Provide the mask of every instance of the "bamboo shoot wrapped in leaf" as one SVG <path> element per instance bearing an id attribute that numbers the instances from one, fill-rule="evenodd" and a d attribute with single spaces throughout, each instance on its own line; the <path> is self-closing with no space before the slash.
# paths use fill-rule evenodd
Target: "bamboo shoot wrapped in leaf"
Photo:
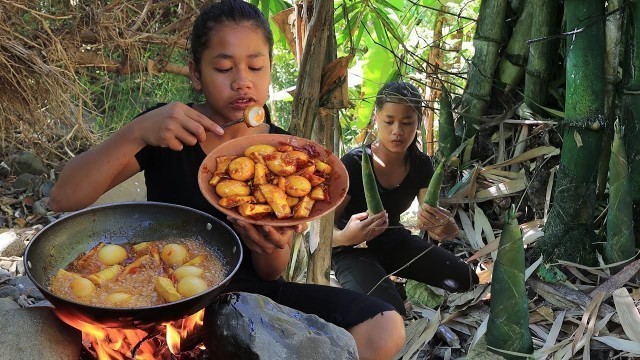
<path id="1" fill-rule="evenodd" d="M 379 194 L 376 180 L 371 161 L 367 152 L 366 146 L 363 143 L 362 148 L 362 175 L 363 185 L 367 207 L 369 214 L 374 215 L 384 211 L 384 208 Z"/>
<path id="2" fill-rule="evenodd" d="M 525 359 L 523 357 L 506 353 L 500 350 L 530 355 L 533 351 L 532 337 L 529 329 L 528 298 L 526 293 L 524 276 L 525 268 L 525 263 L 523 237 L 515 216 L 515 210 L 513 206 L 506 214 L 504 226 L 501 234 L 496 262 L 493 271 L 490 310 L 486 334 L 486 341 L 491 350 L 507 359 Z"/>
<path id="3" fill-rule="evenodd" d="M 605 259 L 607 263 L 614 263 L 632 259 L 635 253 L 635 238 L 633 230 L 633 204 L 631 192 L 627 158 L 623 138 L 623 130 L 618 120 L 616 120 L 614 126 L 615 131 L 612 146 L 609 169 L 609 209 L 607 215 L 607 239 L 604 251 Z"/>
<path id="4" fill-rule="evenodd" d="M 448 159 L 460 145 L 460 140 L 455 133 L 455 125 L 448 91 L 445 85 L 443 84 L 439 102 L 440 110 L 438 132 L 438 146 L 442 159 Z M 457 162 L 457 159 L 451 159 L 452 162 Z"/>
<path id="5" fill-rule="evenodd" d="M 423 200 L 423 203 L 427 204 L 433 207 L 437 207 L 438 205 L 439 196 L 445 167 L 445 161 L 443 160 L 438 166 L 434 172 L 427 189 L 427 191 Z M 421 229 L 420 237 L 424 237 L 425 231 Z"/>

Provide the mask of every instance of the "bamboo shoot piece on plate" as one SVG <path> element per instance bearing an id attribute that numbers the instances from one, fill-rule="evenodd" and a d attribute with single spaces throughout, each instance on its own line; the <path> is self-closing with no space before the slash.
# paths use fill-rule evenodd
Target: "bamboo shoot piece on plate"
<path id="1" fill-rule="evenodd" d="M 124 268 L 120 265 L 116 264 L 99 271 L 87 277 L 88 279 L 96 285 L 99 286 L 103 285 L 106 282 L 116 277 Z"/>
<path id="2" fill-rule="evenodd" d="M 178 292 L 173 283 L 169 278 L 163 277 L 157 277 L 155 283 L 155 288 L 158 293 L 164 299 L 168 302 L 172 302 L 180 300 L 182 297 Z"/>

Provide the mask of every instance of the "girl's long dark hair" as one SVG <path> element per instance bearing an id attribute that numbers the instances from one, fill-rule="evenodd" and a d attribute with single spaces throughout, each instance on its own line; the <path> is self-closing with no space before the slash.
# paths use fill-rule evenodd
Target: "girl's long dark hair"
<path id="1" fill-rule="evenodd" d="M 409 83 L 401 81 L 394 81 L 385 83 L 379 90 L 375 100 L 375 107 L 376 111 L 384 106 L 384 104 L 390 102 L 394 103 L 407 104 L 413 107 L 418 116 L 418 123 L 420 124 L 422 120 L 422 116 L 423 98 L 417 87 Z M 418 135 L 416 131 L 414 139 L 408 148 L 405 157 L 406 162 L 416 159 L 420 152 L 421 152 L 418 146 Z"/>

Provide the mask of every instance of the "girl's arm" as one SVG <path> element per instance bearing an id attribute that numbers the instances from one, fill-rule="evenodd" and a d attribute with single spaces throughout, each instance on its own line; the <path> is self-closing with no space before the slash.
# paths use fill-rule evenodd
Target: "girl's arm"
<path id="1" fill-rule="evenodd" d="M 433 207 L 427 204 L 423 203 L 423 201 L 427 188 L 419 189 L 418 199 L 419 203 L 418 216 L 418 222 L 420 229 L 426 230 L 431 238 L 437 241 L 452 239 L 458 234 L 459 229 L 453 218 L 452 214 L 446 209 L 439 207 Z"/>
<path id="2" fill-rule="evenodd" d="M 155 109 L 136 118 L 115 133 L 104 142 L 88 151 L 73 158 L 64 167 L 51 193 L 49 207 L 55 211 L 69 211 L 81 209 L 94 203 L 102 194 L 130 177 L 141 169 L 134 155 L 146 145 L 161 146 L 180 151 L 185 144 L 193 145 L 206 139 L 206 131 L 220 133 L 221 129 L 204 115 L 184 104 L 175 102 Z"/>
<path id="3" fill-rule="evenodd" d="M 343 246 L 353 246 L 372 239 L 380 235 L 388 227 L 388 217 L 386 211 L 384 211 L 371 217 L 367 212 L 355 214 L 350 217 L 349 221 L 342 230 L 338 229 L 334 224 L 333 230 L 332 247 Z M 335 219 L 340 218 L 351 197 L 347 195 L 341 204 L 335 209 Z"/>

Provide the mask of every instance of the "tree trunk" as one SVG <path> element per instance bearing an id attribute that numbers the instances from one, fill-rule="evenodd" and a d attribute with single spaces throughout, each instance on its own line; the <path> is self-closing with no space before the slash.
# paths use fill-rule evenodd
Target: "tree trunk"
<path id="1" fill-rule="evenodd" d="M 537 242 L 536 249 L 543 255 L 546 262 L 561 259 L 587 265 L 594 265 L 596 259 L 593 244 L 598 241 L 593 228 L 593 217 L 595 206 L 595 188 L 597 171 L 601 148 L 604 123 L 604 13 L 605 5 L 603 0 L 565 0 L 565 16 L 568 30 L 576 33 L 566 37 L 566 106 L 564 124 L 563 144 L 553 203 L 544 231 L 544 237 Z"/>
<path id="2" fill-rule="evenodd" d="M 306 39 L 299 71 L 301 75 L 298 79 L 294 99 L 291 124 L 289 129 L 292 134 L 319 142 L 332 151 L 336 152 L 335 134 L 337 119 L 337 108 L 327 104 L 320 104 L 321 99 L 331 103 L 332 94 L 342 95 L 342 84 L 324 84 L 334 78 L 322 73 L 336 58 L 337 51 L 334 28 L 334 14 L 333 1 L 321 0 L 313 0 L 312 14 L 306 28 Z M 318 238 L 318 245 L 312 254 L 307 269 L 307 283 L 329 284 L 329 275 L 331 259 L 331 246 L 333 227 L 333 212 L 311 223 L 311 238 Z M 322 94 L 320 89 L 328 89 L 329 94 Z M 311 2 L 306 2 L 304 8 L 308 9 Z"/>

